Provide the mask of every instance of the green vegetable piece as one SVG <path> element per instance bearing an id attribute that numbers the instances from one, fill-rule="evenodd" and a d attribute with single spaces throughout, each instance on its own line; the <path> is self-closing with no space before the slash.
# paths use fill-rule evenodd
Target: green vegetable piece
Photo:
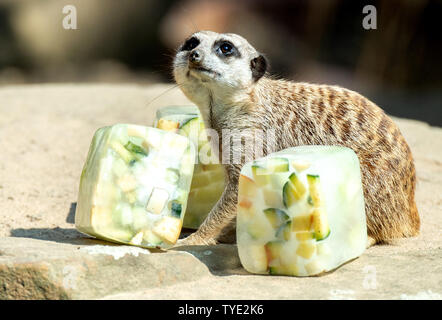
<path id="1" fill-rule="evenodd" d="M 134 154 L 128 151 L 122 144 L 115 141 L 114 140 L 111 144 L 112 149 L 120 155 L 120 156 L 127 164 L 132 165 L 137 159 Z"/>
<path id="2" fill-rule="evenodd" d="M 318 241 L 326 239 L 329 236 L 330 232 L 330 228 L 328 223 L 327 214 L 323 208 L 315 208 L 312 214 L 313 216 L 313 220 L 314 232 L 316 240 Z"/>
<path id="3" fill-rule="evenodd" d="M 288 221 L 282 225 L 280 227 L 276 233 L 276 237 L 280 239 L 284 239 L 286 241 L 290 240 L 292 232 L 292 228 L 291 224 L 292 224 L 291 220 Z"/>
<path id="4" fill-rule="evenodd" d="M 124 147 L 129 151 L 135 155 L 138 159 L 138 160 L 148 155 L 144 148 L 135 144 L 130 141 L 128 141 L 126 145 Z"/>
<path id="5" fill-rule="evenodd" d="M 294 194 L 295 198 L 296 198 L 299 200 L 306 192 L 306 188 L 302 182 L 299 179 L 295 172 L 293 172 L 289 177 L 289 181 L 293 184 Z"/>
<path id="6" fill-rule="evenodd" d="M 269 262 L 275 259 L 278 259 L 281 255 L 282 250 L 283 246 L 283 242 L 281 241 L 269 241 L 271 242 L 266 243 L 265 248 L 267 256 L 267 259 Z"/>
<path id="7" fill-rule="evenodd" d="M 292 204 L 296 202 L 297 200 L 294 195 L 294 191 L 292 186 L 288 180 L 284 185 L 283 190 L 283 203 L 286 208 L 289 208 Z"/>
<path id="8" fill-rule="evenodd" d="M 282 210 L 274 208 L 269 208 L 264 210 L 264 213 L 266 217 L 269 221 L 273 228 L 276 229 L 280 228 L 282 224 L 283 224 L 291 218 Z"/>
<path id="9" fill-rule="evenodd" d="M 182 204 L 175 200 L 174 199 L 171 203 L 171 212 L 172 216 L 177 217 L 175 218 L 179 218 L 181 217 L 182 209 Z"/>
<path id="10" fill-rule="evenodd" d="M 273 173 L 282 172 L 287 172 L 289 169 L 289 163 L 287 159 L 285 158 L 271 158 L 266 161 L 255 161 L 252 166 L 252 170 L 254 174 L 259 175 L 269 174 Z"/>
<path id="11" fill-rule="evenodd" d="M 309 184 L 309 189 L 312 205 L 316 208 L 320 207 L 321 205 L 321 201 L 320 188 L 319 190 L 320 184 L 320 179 L 318 175 L 307 175 L 307 180 Z"/>

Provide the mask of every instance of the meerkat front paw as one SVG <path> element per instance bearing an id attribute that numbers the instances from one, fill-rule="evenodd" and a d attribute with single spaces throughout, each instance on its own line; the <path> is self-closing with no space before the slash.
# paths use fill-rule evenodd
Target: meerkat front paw
<path id="1" fill-rule="evenodd" d="M 183 239 L 179 239 L 175 245 L 175 247 L 179 246 L 198 245 L 216 245 L 217 243 L 216 239 L 210 238 L 203 238 L 195 233 Z"/>

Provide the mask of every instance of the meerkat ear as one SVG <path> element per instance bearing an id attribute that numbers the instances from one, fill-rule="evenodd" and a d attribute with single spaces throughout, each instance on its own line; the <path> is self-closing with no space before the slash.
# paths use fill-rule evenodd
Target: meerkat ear
<path id="1" fill-rule="evenodd" d="M 258 81 L 265 73 L 267 69 L 267 61 L 263 55 L 259 55 L 258 57 L 252 59 L 250 63 L 252 73 L 252 77 L 254 81 Z"/>

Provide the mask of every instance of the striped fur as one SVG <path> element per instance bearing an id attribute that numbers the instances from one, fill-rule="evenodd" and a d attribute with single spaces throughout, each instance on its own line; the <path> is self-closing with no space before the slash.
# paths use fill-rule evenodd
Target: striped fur
<path id="1" fill-rule="evenodd" d="M 223 129 L 234 129 L 245 130 L 256 129 L 265 130 L 274 129 L 276 133 L 276 145 L 272 145 L 273 151 L 301 145 L 341 145 L 353 149 L 359 156 L 366 207 L 368 234 L 376 243 L 402 237 L 416 236 L 419 232 L 420 221 L 414 198 L 416 183 L 415 167 L 410 149 L 399 129 L 389 117 L 375 104 L 356 92 L 335 86 L 298 83 L 264 77 L 255 82 L 250 80 L 249 85 L 219 90 L 213 85 L 208 85 L 196 78 L 181 78 L 178 68 L 175 68 L 175 78 L 188 98 L 196 103 L 202 111 L 206 124 L 216 130 L 221 138 Z M 243 164 L 224 164 L 228 179 L 227 186 L 222 196 L 198 231 L 180 242 L 180 244 L 213 244 L 222 235 L 231 231 L 235 224 L 239 172 Z M 245 153 L 251 150 L 240 150 Z M 263 155 L 267 154 L 266 147 Z"/>

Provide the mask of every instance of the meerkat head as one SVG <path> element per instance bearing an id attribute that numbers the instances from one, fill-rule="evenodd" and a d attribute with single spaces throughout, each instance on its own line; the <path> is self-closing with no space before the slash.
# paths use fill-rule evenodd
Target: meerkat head
<path id="1" fill-rule="evenodd" d="M 205 99 L 204 95 L 214 94 L 212 95 L 230 94 L 234 91 L 250 87 L 254 83 L 258 81 L 265 73 L 267 68 L 267 63 L 265 58 L 242 37 L 231 33 L 221 34 L 209 31 L 201 31 L 193 34 L 185 40 L 178 50 L 174 59 L 173 70 L 175 80 L 187 97 L 198 104 L 200 99 Z"/>

